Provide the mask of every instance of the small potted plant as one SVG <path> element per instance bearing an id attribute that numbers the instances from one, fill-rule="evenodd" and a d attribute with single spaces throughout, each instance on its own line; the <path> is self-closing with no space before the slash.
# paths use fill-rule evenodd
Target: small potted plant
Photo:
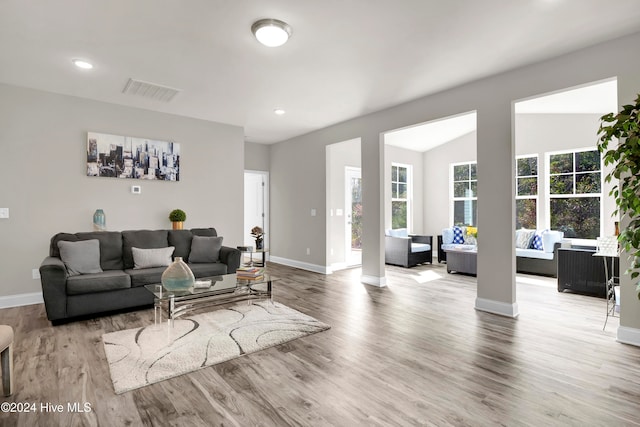
<path id="1" fill-rule="evenodd" d="M 185 220 L 186 220 L 186 213 L 182 210 L 178 209 L 174 209 L 174 210 L 170 212 L 169 217 L 170 221 L 172 221 L 172 225 L 174 230 L 179 230 L 183 229 L 183 225 Z"/>
<path id="2" fill-rule="evenodd" d="M 264 234 L 263 230 L 260 226 L 256 226 L 251 229 L 251 234 L 255 239 L 256 245 L 256 249 L 258 250 L 263 249 L 263 238 Z"/>

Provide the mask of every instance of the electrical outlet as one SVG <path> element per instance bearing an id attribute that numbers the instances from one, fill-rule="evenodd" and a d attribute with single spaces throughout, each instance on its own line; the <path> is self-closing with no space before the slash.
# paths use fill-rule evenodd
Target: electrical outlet
<path id="1" fill-rule="evenodd" d="M 310 255 L 310 248 L 307 248 L 306 251 L 307 255 Z"/>
<path id="2" fill-rule="evenodd" d="M 7 219 L 9 218 L 9 208 L 0 208 L 0 218 Z"/>
<path id="3" fill-rule="evenodd" d="M 39 279 L 41 278 L 40 274 L 39 269 L 35 268 L 33 269 L 32 270 L 32 277 L 34 280 Z"/>

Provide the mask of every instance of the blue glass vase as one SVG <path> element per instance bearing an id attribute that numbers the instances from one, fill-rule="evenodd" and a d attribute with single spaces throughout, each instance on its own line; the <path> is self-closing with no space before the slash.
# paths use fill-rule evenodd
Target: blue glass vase
<path id="1" fill-rule="evenodd" d="M 195 278 L 193 273 L 186 263 L 182 259 L 182 257 L 175 257 L 174 262 L 166 268 L 161 277 L 161 282 L 165 289 L 169 291 L 181 291 L 186 290 L 194 286 L 195 282 Z"/>
<path id="2" fill-rule="evenodd" d="M 105 231 L 106 229 L 106 216 L 103 210 L 101 209 L 97 209 L 94 214 L 93 217 L 93 227 L 94 231 Z"/>

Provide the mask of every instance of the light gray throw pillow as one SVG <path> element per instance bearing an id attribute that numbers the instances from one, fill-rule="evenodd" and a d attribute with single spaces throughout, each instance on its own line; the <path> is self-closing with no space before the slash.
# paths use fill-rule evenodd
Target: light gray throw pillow
<path id="1" fill-rule="evenodd" d="M 530 230 L 522 228 L 516 231 L 516 248 L 524 249 L 528 249 L 533 238 L 535 234 L 535 230 Z"/>
<path id="2" fill-rule="evenodd" d="M 209 263 L 218 262 L 222 244 L 223 237 L 219 236 L 215 237 L 193 236 L 191 247 L 191 250 L 188 261 L 191 263 Z"/>
<path id="3" fill-rule="evenodd" d="M 131 248 L 134 262 L 134 269 L 140 269 L 156 267 L 169 266 L 172 262 L 172 255 L 175 249 L 174 245 L 168 247 L 160 248 L 144 249 L 133 247 Z"/>
<path id="4" fill-rule="evenodd" d="M 99 240 L 95 239 L 72 242 L 70 241 L 60 241 L 57 243 L 60 253 L 60 257 L 67 269 L 69 276 L 72 276 L 84 274 L 99 273 L 103 271 L 100 265 L 100 249 Z"/>

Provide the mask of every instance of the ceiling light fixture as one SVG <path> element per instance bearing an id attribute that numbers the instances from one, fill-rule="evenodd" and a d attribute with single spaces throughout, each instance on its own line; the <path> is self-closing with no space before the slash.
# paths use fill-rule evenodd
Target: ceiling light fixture
<path id="1" fill-rule="evenodd" d="M 256 21 L 250 29 L 258 41 L 264 45 L 270 47 L 277 47 L 282 45 L 287 42 L 292 33 L 291 27 L 289 25 L 282 21 L 274 19 L 264 19 Z"/>
<path id="2" fill-rule="evenodd" d="M 93 67 L 94 66 L 90 63 L 86 61 L 79 59 L 73 59 L 72 62 L 76 67 L 83 69 L 92 69 Z"/>
<path id="3" fill-rule="evenodd" d="M 275 109 L 274 112 L 277 115 L 283 115 L 287 112 L 285 110 L 278 108 L 279 109 Z"/>

